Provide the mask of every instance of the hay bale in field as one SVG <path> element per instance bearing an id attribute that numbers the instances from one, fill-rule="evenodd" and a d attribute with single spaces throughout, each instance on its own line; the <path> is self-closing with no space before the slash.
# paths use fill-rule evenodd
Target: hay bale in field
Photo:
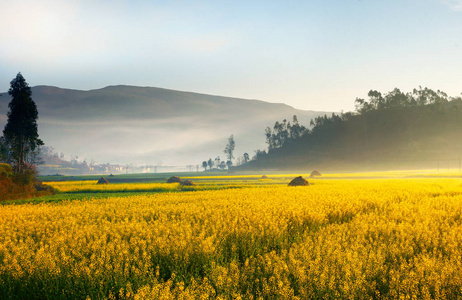
<path id="1" fill-rule="evenodd" d="M 41 182 L 36 182 L 36 184 L 34 186 L 37 192 L 48 192 L 50 194 L 55 194 L 55 190 L 52 186 L 46 185 Z"/>
<path id="2" fill-rule="evenodd" d="M 167 183 L 181 183 L 181 179 L 180 178 L 176 176 L 174 176 L 170 177 L 167 181 Z"/>
<path id="3" fill-rule="evenodd" d="M 196 186 L 196 185 L 193 181 L 189 180 L 184 180 L 180 182 L 180 185 L 183 186 Z"/>
<path id="4" fill-rule="evenodd" d="M 311 172 L 310 177 L 310 178 L 314 178 L 316 176 L 321 176 L 321 173 L 319 171 L 315 170 Z"/>
<path id="5" fill-rule="evenodd" d="M 260 178 L 263 179 L 270 179 L 265 175 L 264 175 Z"/>
<path id="6" fill-rule="evenodd" d="M 109 181 L 103 177 L 102 177 L 98 180 L 97 184 L 109 184 Z"/>
<path id="7" fill-rule="evenodd" d="M 301 176 L 295 178 L 287 185 L 290 186 L 309 186 L 309 182 Z"/>
<path id="8" fill-rule="evenodd" d="M 110 177 L 114 177 L 114 175 L 112 173 L 108 176 Z"/>

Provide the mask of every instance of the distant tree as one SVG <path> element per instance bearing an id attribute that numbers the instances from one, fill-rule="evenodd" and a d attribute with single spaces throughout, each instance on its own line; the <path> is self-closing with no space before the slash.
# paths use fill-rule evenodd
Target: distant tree
<path id="1" fill-rule="evenodd" d="M 267 155 L 267 152 L 264 150 L 254 150 L 254 157 L 253 155 L 252 160 L 256 160 L 261 159 Z"/>
<path id="2" fill-rule="evenodd" d="M 235 147 L 235 142 L 232 134 L 228 139 L 228 142 L 225 148 L 224 152 L 226 155 L 229 161 L 232 161 L 234 157 L 233 154 Z"/>
<path id="3" fill-rule="evenodd" d="M 368 102 L 364 99 L 360 98 L 356 98 L 355 103 L 355 109 L 359 114 L 365 113 L 374 109 L 373 105 Z"/>
<path id="4" fill-rule="evenodd" d="M 278 148 L 282 146 L 283 142 L 281 139 L 282 137 L 281 132 L 283 131 L 283 127 L 282 123 L 279 123 L 279 121 L 276 121 L 273 128 L 273 138 L 274 148 Z"/>
<path id="5" fill-rule="evenodd" d="M 221 161 L 220 156 L 217 156 L 215 159 L 215 163 L 214 163 L 217 168 L 220 166 Z"/>
<path id="6" fill-rule="evenodd" d="M 209 158 L 209 161 L 208 159 L 207 163 L 210 169 L 211 170 L 214 164 L 211 158 Z"/>
<path id="7" fill-rule="evenodd" d="M 450 100 L 448 96 L 445 92 L 438 90 L 436 92 L 431 89 L 427 88 L 428 87 L 423 88 L 419 85 L 419 89 L 414 89 L 412 93 L 412 97 L 414 102 L 418 105 L 439 104 L 446 103 Z"/>
<path id="8" fill-rule="evenodd" d="M 381 109 L 385 107 L 385 100 L 380 92 L 379 92 L 375 90 L 370 90 L 368 93 L 369 98 L 369 102 L 373 108 L 374 107 L 376 109 Z"/>
<path id="9" fill-rule="evenodd" d="M 307 129 L 305 126 L 299 124 L 298 119 L 296 115 L 294 115 L 293 118 L 292 126 L 291 127 L 289 123 L 289 129 L 288 127 L 289 134 L 288 136 L 290 141 L 294 141 L 300 138 L 305 134 L 306 134 L 308 130 Z"/>
<path id="10" fill-rule="evenodd" d="M 221 161 L 220 165 L 219 163 L 219 167 L 222 171 L 223 170 L 226 168 L 226 164 L 225 161 Z"/>
<path id="11" fill-rule="evenodd" d="M 268 143 L 268 149 L 270 150 L 274 148 L 275 148 L 274 140 L 272 132 L 270 127 L 266 127 L 265 131 L 266 141 L 267 145 Z"/>
<path id="12" fill-rule="evenodd" d="M 15 173 L 22 173 L 28 170 L 26 165 L 28 155 L 32 154 L 35 150 L 45 144 L 39 138 L 37 126 L 38 112 L 36 105 L 32 99 L 32 92 L 21 73 L 18 73 L 16 77 L 10 82 L 10 88 L 8 92 L 12 99 L 9 104 L 8 121 L 3 131 L 4 139 L 11 153 L 11 158 L 13 163 Z"/>
<path id="13" fill-rule="evenodd" d="M 402 92 L 401 91 L 400 89 L 396 88 L 394 90 L 386 94 L 384 98 L 385 105 L 384 108 L 389 108 L 400 107 L 409 106 L 410 102 L 408 96 Z"/>
<path id="14" fill-rule="evenodd" d="M 233 164 L 232 161 L 228 160 L 226 163 L 226 164 L 228 168 L 229 170 Z"/>
<path id="15" fill-rule="evenodd" d="M 268 150 L 270 150 L 284 146 L 286 144 L 294 141 L 301 138 L 301 137 L 309 132 L 309 131 L 306 127 L 299 124 L 298 120 L 296 115 L 294 115 L 292 124 L 285 119 L 282 122 L 276 121 L 273 127 L 273 131 L 269 126 L 265 130 L 266 143 L 268 144 Z"/>
<path id="16" fill-rule="evenodd" d="M 203 169 L 204 167 L 204 172 L 206 170 L 208 165 L 207 161 L 203 161 L 202 164 Z"/>
<path id="17" fill-rule="evenodd" d="M 249 154 L 248 153 L 244 153 L 243 157 L 244 161 L 244 163 L 247 163 L 250 159 Z"/>

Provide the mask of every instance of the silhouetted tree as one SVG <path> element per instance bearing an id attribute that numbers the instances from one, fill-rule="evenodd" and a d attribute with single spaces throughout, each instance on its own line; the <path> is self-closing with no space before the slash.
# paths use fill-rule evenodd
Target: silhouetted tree
<path id="1" fill-rule="evenodd" d="M 250 159 L 249 154 L 248 153 L 244 153 L 243 155 L 244 163 L 247 163 Z"/>
<path id="2" fill-rule="evenodd" d="M 3 131 L 4 139 L 11 153 L 11 157 L 14 167 L 15 173 L 22 173 L 26 171 L 26 157 L 44 144 L 39 138 L 37 126 L 38 112 L 36 105 L 32 99 L 32 92 L 21 73 L 18 73 L 16 77 L 11 81 L 8 93 L 12 98 L 9 104 L 8 121 Z"/>
<path id="3" fill-rule="evenodd" d="M 214 164 L 211 158 L 209 158 L 209 161 L 208 159 L 207 163 L 210 169 L 211 170 Z"/>
<path id="4" fill-rule="evenodd" d="M 232 161 L 233 157 L 234 158 L 233 154 L 235 147 L 235 142 L 232 134 L 228 139 L 228 142 L 224 150 L 224 152 L 226 155 L 229 161 Z"/>
<path id="5" fill-rule="evenodd" d="M 232 165 L 233 165 L 232 161 L 228 160 L 226 163 L 226 164 L 228 168 L 229 170 Z"/>
<path id="6" fill-rule="evenodd" d="M 371 90 L 368 92 L 369 100 L 370 104 L 377 109 L 381 109 L 385 107 L 385 100 L 380 92 L 379 92 L 375 90 Z"/>
<path id="7" fill-rule="evenodd" d="M 207 161 L 204 161 L 203 160 L 202 165 L 204 169 L 204 172 L 206 170 L 208 165 Z"/>
<path id="8" fill-rule="evenodd" d="M 220 165 L 219 163 L 219 167 L 222 171 L 223 170 L 226 168 L 226 164 L 225 161 L 221 161 Z"/>

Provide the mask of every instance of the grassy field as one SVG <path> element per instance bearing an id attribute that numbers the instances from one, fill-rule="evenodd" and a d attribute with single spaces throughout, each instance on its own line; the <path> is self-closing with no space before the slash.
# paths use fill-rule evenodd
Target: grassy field
<path id="1" fill-rule="evenodd" d="M 262 180 L 261 175 L 211 176 L 186 175 L 198 185 L 191 187 L 182 187 L 177 184 L 166 184 L 164 175 L 139 176 L 139 183 L 131 177 L 131 183 L 116 180 L 108 185 L 96 185 L 96 178 L 77 178 L 47 182 L 59 191 L 57 195 L 28 200 L 9 202 L 0 207 L 0 299 L 410 299 L 462 299 L 462 175 L 454 170 L 446 173 L 401 171 L 381 173 L 327 174 L 311 180 L 308 187 L 287 187 L 287 183 L 298 174 L 273 174 Z"/>

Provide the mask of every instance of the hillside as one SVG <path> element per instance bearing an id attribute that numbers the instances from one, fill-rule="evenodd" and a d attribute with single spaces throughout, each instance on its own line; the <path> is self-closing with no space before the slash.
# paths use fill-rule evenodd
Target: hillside
<path id="1" fill-rule="evenodd" d="M 436 101 L 423 101 L 419 104 L 415 95 L 400 93 L 402 102 L 386 102 L 386 97 L 374 98 L 369 102 L 357 98 L 358 112 L 315 118 L 311 128 L 300 138 L 286 143 L 280 147 L 274 147 L 265 155 L 243 167 L 245 169 L 313 169 L 341 171 L 380 170 L 425 168 L 438 169 L 461 168 L 462 148 L 462 99 L 458 97 L 454 98 L 444 97 Z M 390 100 L 397 99 L 396 95 L 391 93 L 387 95 Z M 420 90 L 426 93 L 430 90 Z M 421 91 L 415 90 L 417 94 Z"/>
<path id="2" fill-rule="evenodd" d="M 149 87 L 121 86 L 111 86 L 95 90 L 85 91 L 64 89 L 48 86 L 37 86 L 32 88 L 32 98 L 36 102 L 39 112 L 39 134 L 47 146 L 52 146 L 59 152 L 101 162 L 177 165 L 200 164 L 203 160 L 219 156 L 224 157 L 223 150 L 228 137 L 233 134 L 236 141 L 236 155 L 242 155 L 245 151 L 252 155 L 254 150 L 265 147 L 263 130 L 277 119 L 288 118 L 297 115 L 301 123 L 307 125 L 311 119 L 325 112 L 320 112 L 299 110 L 284 104 L 277 104 L 256 100 L 248 100 Z M 10 97 L 6 92 L 0 98 L 0 128 L 4 128 Z"/>

